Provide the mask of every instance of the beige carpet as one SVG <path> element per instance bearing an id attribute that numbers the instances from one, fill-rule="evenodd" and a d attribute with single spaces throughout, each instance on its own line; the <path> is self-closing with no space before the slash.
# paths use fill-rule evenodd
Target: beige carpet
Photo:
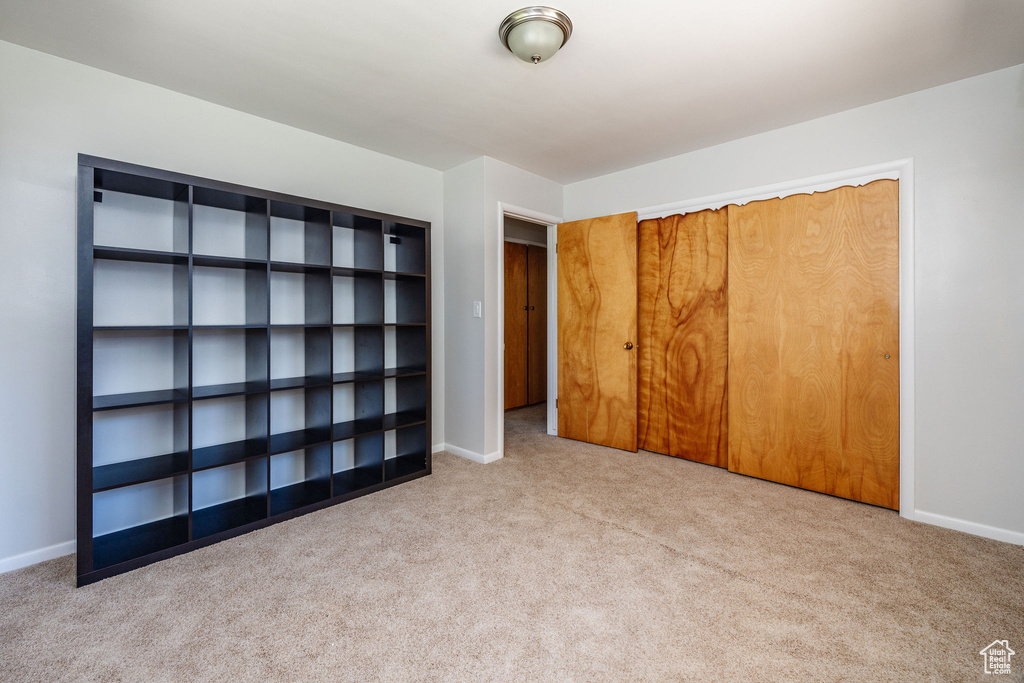
<path id="1" fill-rule="evenodd" d="M 71 556 L 0 576 L 0 678 L 4 681 L 355 681 L 688 680 L 985 681 L 979 650 L 995 639 L 1007 639 L 1017 652 L 1010 681 L 1024 678 L 1024 548 L 902 520 L 891 512 L 734 475 L 721 470 L 652 454 L 631 454 L 548 437 L 543 432 L 541 408 L 509 414 L 505 459 L 484 467 L 442 452 L 435 456 L 433 476 L 76 590 Z"/>

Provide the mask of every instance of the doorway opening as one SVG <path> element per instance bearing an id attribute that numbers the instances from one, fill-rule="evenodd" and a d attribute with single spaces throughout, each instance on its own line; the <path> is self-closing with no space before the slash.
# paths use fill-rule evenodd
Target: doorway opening
<path id="1" fill-rule="evenodd" d="M 503 348 L 503 407 L 506 430 L 546 433 L 549 365 L 548 349 L 548 225 L 505 214 L 503 218 Z"/>

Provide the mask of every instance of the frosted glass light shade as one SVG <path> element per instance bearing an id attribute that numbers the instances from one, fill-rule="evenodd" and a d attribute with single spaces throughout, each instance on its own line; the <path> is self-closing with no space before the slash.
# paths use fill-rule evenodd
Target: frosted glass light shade
<path id="1" fill-rule="evenodd" d="M 561 28 L 554 24 L 544 20 L 534 20 L 521 23 L 510 31 L 507 38 L 509 48 L 516 56 L 524 61 L 536 63 L 550 59 L 561 47 L 564 41 L 564 35 Z"/>
<path id="2" fill-rule="evenodd" d="M 572 33 L 572 23 L 565 13 L 553 8 L 542 6 L 531 6 L 513 12 L 504 19 L 499 27 L 499 38 L 503 45 L 523 61 L 537 63 L 550 59 L 568 40 Z"/>

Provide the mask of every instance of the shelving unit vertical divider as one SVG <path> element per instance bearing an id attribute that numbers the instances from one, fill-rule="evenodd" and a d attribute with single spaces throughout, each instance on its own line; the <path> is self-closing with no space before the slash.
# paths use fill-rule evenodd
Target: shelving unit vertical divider
<path id="1" fill-rule="evenodd" d="M 387 237 L 386 232 L 386 221 L 381 221 L 379 246 L 380 252 L 378 261 L 380 271 L 378 275 L 380 282 L 381 291 L 379 317 L 380 322 L 379 333 L 380 337 L 379 362 L 382 377 L 378 414 L 382 417 L 381 430 L 381 470 L 380 477 L 381 481 L 385 481 L 386 460 L 386 434 L 384 420 L 386 420 L 386 396 L 387 392 L 386 365 L 386 347 L 387 341 L 386 312 L 387 304 L 386 300 L 385 271 L 386 266 L 385 262 Z"/>
<path id="2" fill-rule="evenodd" d="M 91 497 L 93 489 L 93 370 L 94 212 L 93 201 L 95 182 L 95 169 L 90 166 L 78 166 L 77 283 L 78 287 L 76 340 L 77 362 L 77 443 L 76 476 L 78 489 L 76 563 L 79 576 L 93 571 L 93 510 Z M 85 494 L 89 496 L 88 506 L 81 504 Z"/>
<path id="3" fill-rule="evenodd" d="M 432 358 L 431 277 L 431 250 L 430 227 L 425 227 L 424 232 L 424 281 L 425 296 L 424 300 L 425 316 L 425 368 L 426 372 L 425 401 L 426 408 L 425 421 L 425 462 L 427 475 L 432 473 L 432 426 L 431 411 L 432 399 L 431 395 L 432 385 Z"/>
<path id="4" fill-rule="evenodd" d="M 264 333 L 265 353 L 265 367 L 263 375 L 267 380 L 264 405 L 264 427 L 263 431 L 265 438 L 263 451 L 265 455 L 265 518 L 271 518 L 271 458 L 270 454 L 271 422 L 271 405 L 272 401 L 271 384 L 271 288 L 271 219 L 269 199 L 264 204 L 262 224 L 250 224 L 247 213 L 246 254 L 260 253 L 265 261 L 263 268 L 265 291 L 263 297 L 264 308 L 261 318 L 265 323 Z M 262 235 L 264 247 L 259 253 L 250 249 L 250 238 Z M 246 425 L 247 437 L 251 425 Z M 249 414 L 247 409 L 247 420 Z"/>
<path id="5" fill-rule="evenodd" d="M 193 506 L 194 486 L 193 439 L 194 420 L 193 409 L 193 364 L 194 342 L 194 319 L 193 315 L 194 297 L 194 186 L 189 183 L 188 187 L 187 222 L 187 276 L 188 280 L 187 299 L 188 310 L 187 315 L 188 362 L 186 383 L 187 389 L 186 413 L 188 426 L 187 435 L 187 476 L 188 486 L 187 509 L 187 541 L 193 541 Z M 176 378 L 175 386 L 181 386 L 181 382 Z"/>
<path id="6" fill-rule="evenodd" d="M 380 365 L 384 378 L 381 385 L 381 395 L 380 414 L 382 419 L 381 426 L 381 481 L 386 481 L 387 465 L 387 369 L 387 285 L 384 281 L 387 268 L 387 247 L 389 239 L 388 234 L 388 221 L 381 220 L 381 256 L 380 260 L 381 268 L 380 276 L 381 282 L 381 308 L 380 312 L 381 326 L 381 352 Z"/>
<path id="7" fill-rule="evenodd" d="M 334 293 L 335 293 L 333 269 L 334 263 L 334 239 L 335 213 L 332 209 L 328 214 L 328 243 L 327 248 L 330 255 L 328 275 L 328 306 L 329 316 L 328 320 L 331 324 L 328 328 L 328 376 L 331 382 L 328 386 L 329 408 L 328 432 L 330 439 L 329 443 L 328 472 L 328 499 L 335 497 L 334 484 L 334 444 L 335 386 L 333 381 L 335 370 L 334 348 L 335 342 L 334 312 L 335 308 Z"/>

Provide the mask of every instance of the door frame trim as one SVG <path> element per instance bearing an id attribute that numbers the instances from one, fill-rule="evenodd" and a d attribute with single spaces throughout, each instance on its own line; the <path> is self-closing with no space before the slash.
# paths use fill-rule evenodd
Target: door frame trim
<path id="1" fill-rule="evenodd" d="M 842 186 L 857 186 L 881 179 L 899 180 L 899 254 L 900 350 L 900 454 L 899 515 L 907 519 L 915 519 L 916 458 L 915 448 L 915 333 L 914 288 L 915 284 L 914 215 L 914 159 L 910 157 L 821 175 L 648 207 L 638 210 L 638 221 L 709 209 L 718 209 L 729 204 L 742 204 L 763 199 L 780 198 L 795 194 L 827 191 Z"/>
<path id="2" fill-rule="evenodd" d="M 557 364 L 550 361 L 557 356 L 557 268 L 556 249 L 557 225 L 562 222 L 562 218 L 499 201 L 497 205 L 498 221 L 498 261 L 500 265 L 493 279 L 497 293 L 497 319 L 498 331 L 495 352 L 498 364 L 496 405 L 497 433 L 497 453 L 503 455 L 504 451 L 504 314 L 504 241 L 518 241 L 505 238 L 504 218 L 507 216 L 547 226 L 547 256 L 548 260 L 547 279 L 548 318 L 547 339 L 548 358 L 547 405 L 547 434 L 557 436 L 557 410 L 555 405 L 557 394 Z"/>

